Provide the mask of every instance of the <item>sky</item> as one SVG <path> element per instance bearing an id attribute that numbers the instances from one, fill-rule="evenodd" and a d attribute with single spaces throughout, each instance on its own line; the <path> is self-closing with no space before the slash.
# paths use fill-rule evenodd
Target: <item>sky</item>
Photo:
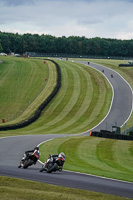
<path id="1" fill-rule="evenodd" d="M 0 31 L 5 32 L 17 33 L 22 34 L 27 33 L 36 34 L 36 33 L 40 35 L 45 34 L 51 35 L 57 37 L 67 36 L 65 37 L 73 36 L 84 36 L 87 38 L 101 37 L 102 38 L 110 38 L 126 40 L 133 39 L 133 0 L 20 0 L 0 0 Z"/>

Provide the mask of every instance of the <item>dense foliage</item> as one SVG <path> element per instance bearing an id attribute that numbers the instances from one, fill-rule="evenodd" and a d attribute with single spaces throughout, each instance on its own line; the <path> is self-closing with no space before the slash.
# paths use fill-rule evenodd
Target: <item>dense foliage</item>
<path id="1" fill-rule="evenodd" d="M 96 37 L 97 38 L 87 38 L 83 36 L 82 37 L 76 36 L 71 36 L 67 37 L 63 36 L 61 37 L 57 37 L 49 35 L 45 35 L 31 34 L 28 33 L 21 35 L 17 33 L 16 34 L 12 33 L 0 32 L 0 41 L 1 50 L 0 48 L 1 51 L 3 47 L 3 52 L 8 53 L 12 52 L 22 54 L 26 52 L 48 53 L 73 54 L 82 55 L 109 56 L 115 56 L 132 57 L 133 55 L 133 39 L 129 40 L 108 39 Z"/>
<path id="2" fill-rule="evenodd" d="M 1 40 L 0 42 L 0 51 L 4 50 L 3 49 L 1 44 Z"/>

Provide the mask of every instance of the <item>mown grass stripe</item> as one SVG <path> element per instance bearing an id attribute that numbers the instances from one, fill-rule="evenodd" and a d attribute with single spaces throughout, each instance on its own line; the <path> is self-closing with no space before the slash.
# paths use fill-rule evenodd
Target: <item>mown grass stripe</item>
<path id="1" fill-rule="evenodd" d="M 127 172 L 128 174 L 128 171 L 132 173 L 133 173 L 133 142 L 131 141 L 125 142 L 127 141 L 122 141 L 120 142 L 116 141 L 116 142 L 113 149 L 114 149 L 115 155 L 114 153 L 114 158 L 118 165 L 118 167 L 120 166 L 124 168 L 126 174 Z"/>
<path id="2" fill-rule="evenodd" d="M 61 131 L 64 132 L 70 128 L 70 129 L 74 126 L 75 128 L 75 124 L 77 121 L 78 119 L 78 123 L 80 123 L 79 120 L 82 115 L 83 117 L 83 115 L 87 108 L 88 109 L 92 96 L 93 90 L 92 84 L 90 80 L 90 77 L 83 68 L 83 66 L 75 65 L 74 66 L 78 73 L 80 78 L 80 83 L 81 91 L 79 96 L 74 106 L 71 111 L 71 113 L 68 113 L 68 115 L 66 119 L 66 122 L 62 124 L 61 122 L 61 126 L 58 129 L 59 134 Z"/>
<path id="3" fill-rule="evenodd" d="M 56 126 L 58 127 L 59 125 L 63 123 L 63 121 L 66 121 L 67 117 L 73 108 L 79 96 L 80 92 L 80 82 L 75 80 L 80 80 L 79 77 L 78 73 L 74 70 L 72 69 L 74 68 L 68 68 L 71 70 L 72 74 L 72 76 L 69 76 L 70 81 L 69 92 L 68 97 L 69 95 L 69 100 L 65 99 L 67 98 L 64 99 L 66 103 L 64 107 L 61 110 L 61 111 L 58 116 L 53 119 L 55 120 L 50 122 L 50 128 L 49 126 L 48 130 L 54 129 L 55 131 Z"/>
<path id="4" fill-rule="evenodd" d="M 13 118 L 12 122 L 7 122 L 8 115 L 7 118 L 5 114 L 4 118 L 6 119 L 6 125 L 10 123 L 15 123 L 24 120 L 34 112 L 37 108 L 47 97 L 51 92 L 57 81 L 57 76 L 56 69 L 54 64 L 49 64 L 49 66 L 48 66 L 41 61 L 28 59 L 23 61 L 21 58 L 19 59 L 12 58 L 12 62 L 10 64 L 7 58 L 6 63 L 2 63 L 5 67 L 7 62 L 11 68 L 13 65 L 11 73 L 9 76 L 8 80 L 6 79 L 9 85 L 7 86 L 5 83 L 5 89 L 9 92 L 5 94 L 9 97 L 5 102 L 7 108 L 7 103 L 9 107 L 9 108 L 7 112 L 11 119 L 12 119 Z M 0 87 L 1 91 L 2 89 L 1 94 L 3 94 L 4 88 Z M 9 110 L 12 109 L 14 104 L 15 104 L 15 110 Z M 46 84 L 44 84 L 45 82 L 45 77 L 48 80 Z M 36 93 L 37 94 L 40 89 L 40 92 L 37 97 Z M 6 106 L 2 105 L 3 109 Z M 5 69 L 2 69 L 7 71 L 6 67 Z M 9 105 L 11 101 L 12 105 Z M 11 112 L 13 116 L 11 117 Z M 6 102 L 9 101 L 9 104 Z M 49 80 L 48 78 L 49 75 Z M 2 97 L 1 100 L 2 102 Z M 16 117 L 17 119 L 14 118 Z"/>
<path id="5" fill-rule="evenodd" d="M 44 163 L 44 159 L 46 158 L 50 150 L 50 154 L 55 153 L 64 152 L 66 156 L 66 161 L 64 167 L 64 169 L 68 170 L 75 171 L 107 177 L 129 181 L 133 182 L 133 172 L 131 168 L 133 160 L 132 158 L 133 146 L 133 142 L 129 141 L 114 140 L 102 138 L 83 136 L 74 136 L 76 137 L 58 138 L 57 138 L 46 143 L 41 145 L 40 147 L 41 153 L 42 151 L 41 159 Z M 124 164 L 124 160 L 125 162 L 126 160 L 125 165 Z M 124 145 L 123 147 L 123 143 L 124 141 Z"/>
<path id="6" fill-rule="evenodd" d="M 101 114 L 101 110 L 105 104 L 105 103 L 107 100 L 106 92 L 106 88 L 110 88 L 109 87 L 109 85 L 107 86 L 107 84 L 104 78 L 102 79 L 99 78 L 100 76 L 99 74 L 98 80 L 97 78 L 95 81 L 95 77 L 97 77 L 94 70 L 93 74 L 91 74 L 91 77 L 94 77 L 94 81 L 96 82 L 93 82 L 94 91 L 93 98 L 90 105 L 89 106 L 85 113 L 80 117 L 83 117 L 79 120 L 81 120 L 81 124 L 80 125 L 82 129 L 79 130 L 84 130 L 84 127 L 89 129 L 89 123 L 91 124 L 92 121 L 94 127 L 94 125 L 99 122 L 98 114 L 100 118 L 102 121 L 102 117 L 104 117 L 107 113 L 107 109 L 105 113 L 105 109 L 102 115 Z M 72 129 L 72 127 L 70 127 L 71 132 L 73 131 L 77 131 L 76 128 L 77 130 L 79 124 L 77 121 L 75 125 L 75 130 Z M 97 96 L 94 95 L 97 94 L 98 94 L 98 92 L 95 88 L 96 86 L 97 90 L 99 88 L 99 95 Z M 110 104 L 107 105 L 108 109 Z M 90 71 L 87 72 L 90 73 Z M 92 112 L 92 117 L 91 115 Z M 105 97 L 106 95 L 106 99 Z M 89 100 L 89 97 L 88 98 Z M 110 100 L 111 102 L 111 99 Z"/>
<path id="7" fill-rule="evenodd" d="M 32 131 L 32 134 L 40 133 L 38 134 L 61 133 L 80 133 L 86 131 L 92 127 L 92 125 L 96 125 L 99 121 L 103 119 L 103 118 L 107 112 L 109 107 L 106 103 L 106 108 L 104 112 L 101 111 L 106 101 L 112 101 L 106 99 L 105 94 L 107 92 L 112 93 L 108 89 L 109 87 L 107 82 L 103 76 L 95 70 L 85 65 L 73 62 L 61 61 L 57 61 L 61 69 L 62 77 L 62 85 L 58 93 L 50 103 L 45 109 L 39 119 L 35 122 L 27 127 L 23 128 L 23 130 L 19 130 L 20 134 L 24 132 L 29 135 Z M 96 104 L 98 109 L 95 110 Z M 107 84 L 107 89 L 105 88 Z M 102 94 L 104 97 L 103 99 Z"/>
<path id="8" fill-rule="evenodd" d="M 103 162 L 105 166 L 103 167 L 107 169 L 106 165 L 107 165 L 112 168 L 111 170 L 116 172 L 120 171 L 124 171 L 125 173 L 126 169 L 123 166 L 119 165 L 118 165 L 117 161 L 115 161 L 114 155 L 113 151 L 116 140 L 106 140 L 106 144 L 105 141 L 101 141 L 97 146 L 97 158 L 101 161 L 99 162 Z"/>
<path id="9" fill-rule="evenodd" d="M 72 70 L 65 69 L 65 75 L 63 72 L 62 79 L 62 86 L 57 96 L 55 97 L 54 102 L 52 100 L 51 103 L 49 105 L 45 110 L 44 116 L 41 116 L 40 118 L 41 120 L 40 124 L 43 123 L 42 126 L 35 130 L 35 131 L 38 130 L 43 129 L 43 130 L 52 126 L 53 124 L 58 123 L 63 116 L 62 115 L 62 111 L 66 106 L 69 101 L 70 101 L 71 95 L 73 91 L 73 75 L 71 71 Z M 68 82 L 68 76 L 71 80 L 69 84 Z M 68 87 L 72 89 L 69 92 Z M 63 90 L 62 88 L 63 86 Z M 52 110 L 51 108 L 52 106 Z M 45 125 L 44 123 L 45 121 Z"/>
<path id="10" fill-rule="evenodd" d="M 90 171 L 90 169 L 97 170 L 99 169 L 99 166 L 93 165 L 89 162 L 88 157 L 88 155 L 85 160 L 84 157 L 85 154 L 86 156 L 89 152 L 89 148 L 86 148 L 86 152 L 84 152 L 83 147 L 80 149 L 81 145 L 83 146 L 85 141 L 86 141 L 86 138 L 80 138 L 80 140 L 75 138 L 71 138 L 73 139 L 64 140 L 66 141 L 62 143 L 59 145 L 58 151 L 61 152 L 61 151 L 65 152 L 66 155 L 72 155 L 67 158 L 67 163 L 65 163 L 65 167 L 70 170 L 77 171 L 82 171 L 82 167 L 84 169 L 86 173 Z M 71 145 L 71 149 L 70 147 Z"/>
<path id="11" fill-rule="evenodd" d="M 89 98 L 91 98 L 91 95 L 90 96 L 88 96 L 87 108 L 89 104 Z M 54 131 L 56 131 L 55 126 L 54 126 Z M 86 87 L 86 85 L 85 85 L 85 88 L 87 88 L 88 89 L 88 87 Z M 83 65 L 81 65 L 83 69 Z M 73 113 L 73 117 L 75 113 Z M 79 70 L 77 66 L 76 67 Z M 69 122 L 66 122 L 66 123 L 69 123 Z M 86 73 L 86 71 L 84 73 Z M 66 121 L 68 121 L 68 119 Z M 62 123 L 61 124 L 63 126 Z M 82 95 L 82 93 L 81 94 Z M 81 71 L 81 70 L 80 70 Z M 81 73 L 81 72 L 80 73 Z M 60 128 L 60 127 L 59 127 Z M 59 130 L 59 129 L 58 129 Z"/>
<path id="12" fill-rule="evenodd" d="M 42 115 L 38 121 L 26 128 L 28 134 L 32 129 L 32 133 L 37 133 L 35 132 L 41 133 L 43 130 L 43 133 L 77 133 L 82 132 L 87 130 L 91 127 L 90 120 L 94 125 L 99 122 L 97 116 L 100 115 L 100 121 L 104 117 L 108 110 L 109 106 L 110 105 L 106 106 L 106 112 L 102 113 L 102 117 L 100 111 L 105 102 L 105 98 L 102 97 L 102 93 L 105 96 L 106 90 L 105 87 L 109 88 L 107 82 L 104 77 L 100 75 L 97 71 L 87 67 L 82 64 L 66 62 L 58 61 L 59 66 L 60 64 L 62 75 L 62 87 L 57 95 L 45 109 Z M 95 113 L 93 118 L 93 114 L 95 107 L 99 101 L 99 94 L 102 100 L 99 104 L 97 115 Z M 90 118 L 91 113 L 92 113 L 92 117 Z M 72 102 L 69 105 L 68 102 Z M 76 97 L 73 99 L 74 95 Z M 76 96 L 74 94 L 75 92 Z M 75 83 L 75 88 L 74 86 Z"/>

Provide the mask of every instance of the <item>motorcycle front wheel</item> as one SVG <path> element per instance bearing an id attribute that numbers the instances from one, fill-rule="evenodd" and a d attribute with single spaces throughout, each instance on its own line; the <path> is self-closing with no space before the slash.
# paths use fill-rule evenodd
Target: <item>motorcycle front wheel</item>
<path id="1" fill-rule="evenodd" d="M 46 167 L 42 167 L 39 171 L 41 172 L 46 171 L 45 168 Z"/>
<path id="2" fill-rule="evenodd" d="M 57 170 L 58 166 L 57 162 L 56 164 L 55 162 L 54 165 L 46 171 L 48 172 L 46 173 L 50 173 Z"/>

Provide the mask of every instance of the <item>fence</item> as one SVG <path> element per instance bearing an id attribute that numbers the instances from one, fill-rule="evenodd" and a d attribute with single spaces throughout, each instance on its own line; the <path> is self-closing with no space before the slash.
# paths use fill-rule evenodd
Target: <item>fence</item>
<path id="1" fill-rule="evenodd" d="M 101 132 L 92 131 L 92 134 L 91 132 L 90 136 L 94 136 L 104 138 L 114 139 L 123 140 L 133 140 L 133 136 L 129 135 L 116 134 L 112 132 L 108 133 L 110 132 L 107 132 L 103 131 L 105 132 L 99 131 Z"/>

